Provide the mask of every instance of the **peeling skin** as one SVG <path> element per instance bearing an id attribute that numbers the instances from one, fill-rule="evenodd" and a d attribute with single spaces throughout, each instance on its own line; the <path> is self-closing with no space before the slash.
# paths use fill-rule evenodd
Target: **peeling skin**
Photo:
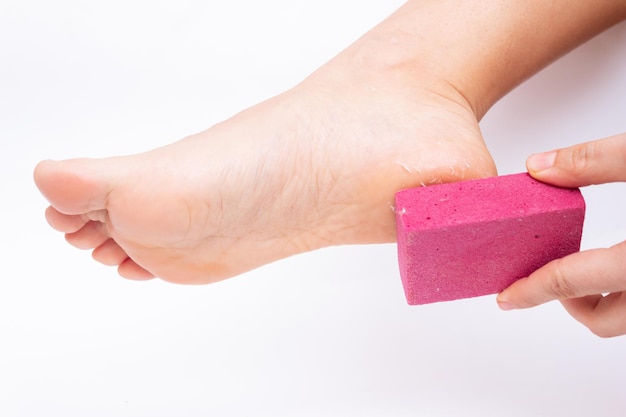
<path id="1" fill-rule="evenodd" d="M 448 174 L 452 179 L 459 180 L 464 180 L 467 178 L 468 172 L 472 172 L 473 166 L 471 162 L 467 159 L 458 159 L 456 163 L 448 165 Z M 424 166 L 418 167 L 406 162 L 396 161 L 395 164 L 402 168 L 407 173 L 413 175 L 419 175 L 423 177 L 423 170 Z M 433 177 L 430 179 L 423 179 L 418 182 L 419 186 L 424 187 L 436 184 L 441 184 L 450 180 L 443 181 L 438 177 Z M 481 155 L 480 160 L 484 159 Z"/>
<path id="2" fill-rule="evenodd" d="M 397 211 L 394 205 L 392 205 L 389 201 L 388 204 L 391 209 L 395 214 L 404 215 L 406 212 L 406 208 L 402 208 L 401 210 Z"/>
<path id="3" fill-rule="evenodd" d="M 472 165 L 469 160 L 463 159 L 458 161 L 458 163 L 449 165 L 448 170 L 450 176 L 459 180 L 463 180 L 467 178 L 467 173 L 472 171 Z M 394 162 L 406 172 L 413 175 L 418 174 L 423 176 L 423 170 L 420 168 L 405 162 L 398 161 Z M 434 177 L 428 181 L 424 180 L 419 182 L 419 185 L 423 187 L 434 184 L 439 184 L 444 182 L 440 178 Z M 481 160 L 484 159 L 481 155 Z"/>
<path id="4" fill-rule="evenodd" d="M 411 169 L 406 164 L 402 163 L 398 163 L 398 165 L 400 165 L 403 169 L 409 173 L 412 173 Z"/>
<path id="5" fill-rule="evenodd" d="M 397 162 L 398 165 L 402 167 L 405 171 L 411 174 L 415 172 L 422 174 L 422 170 L 420 168 L 416 167 L 412 167 L 405 163 L 401 162 Z"/>

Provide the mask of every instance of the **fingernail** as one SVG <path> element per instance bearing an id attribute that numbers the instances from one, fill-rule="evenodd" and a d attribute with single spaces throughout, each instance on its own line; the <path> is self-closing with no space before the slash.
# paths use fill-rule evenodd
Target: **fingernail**
<path id="1" fill-rule="evenodd" d="M 539 172 L 551 168 L 554 164 L 557 152 L 555 151 L 543 153 L 534 154 L 529 157 L 527 161 L 527 167 L 529 171 Z"/>
<path id="2" fill-rule="evenodd" d="M 508 311 L 518 309 L 518 307 L 511 303 L 506 301 L 497 301 L 498 306 L 501 310 L 506 311 Z"/>

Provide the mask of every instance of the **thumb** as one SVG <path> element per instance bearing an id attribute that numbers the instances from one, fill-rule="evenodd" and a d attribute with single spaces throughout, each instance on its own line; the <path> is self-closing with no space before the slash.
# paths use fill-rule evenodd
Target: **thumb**
<path id="1" fill-rule="evenodd" d="M 612 182 L 626 181 L 626 134 L 618 135 L 549 152 L 531 155 L 528 159 L 526 164 L 530 175 L 541 181 L 564 187 L 575 187 Z"/>

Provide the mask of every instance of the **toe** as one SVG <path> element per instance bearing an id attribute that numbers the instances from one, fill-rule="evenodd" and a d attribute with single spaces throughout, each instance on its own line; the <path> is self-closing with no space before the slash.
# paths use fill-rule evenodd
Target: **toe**
<path id="1" fill-rule="evenodd" d="M 106 208 L 106 203 L 109 192 L 114 183 L 114 179 L 118 170 L 117 164 L 108 160 L 86 159 L 75 159 L 63 161 L 42 161 L 35 167 L 34 178 L 36 184 L 42 193 L 56 210 L 64 214 L 72 215 L 81 214 Z"/>
<path id="2" fill-rule="evenodd" d="M 66 240 L 72 245 L 80 249 L 92 249 L 99 246 L 105 242 L 108 238 L 105 228 L 105 225 L 100 222 L 89 221 L 79 230 L 75 232 L 66 234 Z"/>
<path id="3" fill-rule="evenodd" d="M 87 219 L 80 215 L 67 215 L 60 212 L 51 206 L 45 211 L 45 216 L 47 221 L 51 227 L 58 231 L 66 233 L 74 233 L 81 229 L 88 221 Z"/>
<path id="4" fill-rule="evenodd" d="M 151 273 L 137 264 L 131 259 L 128 257 L 125 261 L 120 264 L 118 268 L 118 272 L 122 277 L 133 280 L 148 280 L 156 277 Z"/>
<path id="5" fill-rule="evenodd" d="M 105 265 L 110 266 L 115 266 L 119 265 L 125 261 L 128 257 L 125 251 L 112 239 L 107 239 L 105 242 L 95 248 L 92 253 L 93 259 Z"/>

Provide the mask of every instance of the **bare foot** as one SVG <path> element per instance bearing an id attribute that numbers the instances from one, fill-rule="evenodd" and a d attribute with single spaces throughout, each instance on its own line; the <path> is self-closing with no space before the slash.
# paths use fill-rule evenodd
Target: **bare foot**
<path id="1" fill-rule="evenodd" d="M 118 267 L 120 275 L 133 279 L 147 279 L 156 276 L 177 283 L 208 283 L 230 277 L 284 257 L 332 245 L 391 242 L 395 241 L 395 224 L 392 203 L 395 192 L 402 188 L 494 175 L 496 170 L 483 142 L 475 114 L 461 95 L 447 83 L 427 75 L 411 74 L 411 80 L 401 77 L 402 71 L 390 65 L 363 65 L 362 58 L 374 44 L 365 37 L 292 90 L 251 108 L 218 125 L 167 146 L 140 154 L 122 157 L 41 162 L 35 169 L 35 182 L 51 204 L 46 214 L 50 225 L 65 234 L 70 245 L 91 250 L 96 261 Z"/>

